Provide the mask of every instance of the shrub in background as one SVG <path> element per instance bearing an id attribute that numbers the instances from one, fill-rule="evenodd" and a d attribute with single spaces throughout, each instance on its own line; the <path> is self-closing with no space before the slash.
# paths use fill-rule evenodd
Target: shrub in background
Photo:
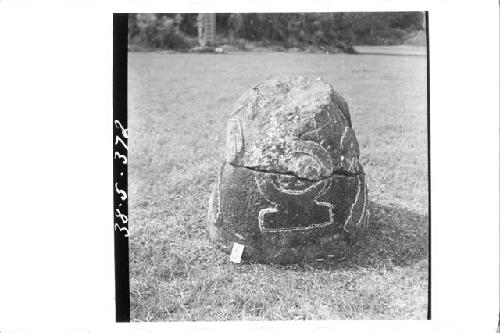
<path id="1" fill-rule="evenodd" d="M 182 14 L 129 14 L 129 44 L 136 44 L 148 48 L 184 49 L 191 47 L 193 43 L 181 30 L 182 25 L 187 31 L 190 23 L 183 22 L 183 18 Z"/>
<path id="2" fill-rule="evenodd" d="M 424 28 L 423 13 L 419 12 L 364 12 L 360 13 L 228 13 L 216 14 L 217 28 L 217 34 L 219 38 L 227 38 L 230 44 L 238 43 L 242 40 L 255 41 L 272 44 L 279 44 L 284 48 L 315 49 L 334 52 L 339 50 L 345 52 L 354 52 L 352 44 L 366 44 L 385 45 L 402 44 Z M 197 25 L 197 14 L 192 12 L 187 14 L 129 14 L 129 44 L 135 44 L 151 48 L 185 49 L 196 45 Z"/>

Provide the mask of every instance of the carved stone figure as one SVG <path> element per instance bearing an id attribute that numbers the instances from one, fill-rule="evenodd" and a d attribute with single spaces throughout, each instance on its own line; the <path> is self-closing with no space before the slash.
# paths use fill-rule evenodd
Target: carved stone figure
<path id="1" fill-rule="evenodd" d="M 350 246 L 361 238 L 368 224 L 367 191 L 364 172 L 359 160 L 359 148 L 345 100 L 325 80 L 302 77 L 284 77 L 280 76 L 261 82 L 244 94 L 236 103 L 227 125 L 226 149 L 217 180 L 209 200 L 208 227 L 210 240 L 230 251 L 234 242 L 244 245 L 242 258 L 267 263 L 294 263 L 303 260 L 342 255 Z"/>

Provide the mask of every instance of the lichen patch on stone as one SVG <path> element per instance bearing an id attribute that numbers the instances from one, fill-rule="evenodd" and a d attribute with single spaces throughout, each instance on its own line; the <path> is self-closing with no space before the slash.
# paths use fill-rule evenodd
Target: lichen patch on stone
<path id="1" fill-rule="evenodd" d="M 232 165 L 279 173 L 296 175 L 301 178 L 313 180 L 323 179 L 337 173 L 358 173 L 362 171 L 359 161 L 359 149 L 351 123 L 347 104 L 340 94 L 334 91 L 330 84 L 320 79 L 312 79 L 301 76 L 294 77 L 276 76 L 258 84 L 244 94 L 235 104 L 234 110 L 231 115 L 226 145 L 228 150 L 226 161 Z M 243 134 L 238 138 L 237 130 L 233 129 L 235 123 L 241 124 L 240 132 Z M 231 140 L 240 140 L 232 143 Z"/>

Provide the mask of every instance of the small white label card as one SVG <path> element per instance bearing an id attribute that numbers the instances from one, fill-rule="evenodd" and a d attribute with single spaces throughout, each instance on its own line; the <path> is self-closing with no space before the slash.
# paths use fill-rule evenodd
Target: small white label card
<path id="1" fill-rule="evenodd" d="M 234 241 L 230 257 L 230 262 L 237 263 L 241 263 L 241 258 L 243 251 L 244 247 L 245 246 Z"/>

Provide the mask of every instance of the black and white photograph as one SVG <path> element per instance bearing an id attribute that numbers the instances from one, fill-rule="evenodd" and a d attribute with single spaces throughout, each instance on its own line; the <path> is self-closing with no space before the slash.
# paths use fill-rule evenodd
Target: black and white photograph
<path id="1" fill-rule="evenodd" d="M 0 146 L 0 333 L 236 333 L 400 333 L 443 333 L 500 332 L 500 97 L 500 14 L 498 1 L 326 0 L 297 1 L 283 0 L 186 0 L 180 1 L 0 0 Z"/>
<path id="2" fill-rule="evenodd" d="M 324 12 L 320 13 L 156 13 L 128 14 L 128 162 L 130 293 L 130 321 L 322 320 L 330 319 L 429 319 L 429 189 L 426 12 Z"/>

